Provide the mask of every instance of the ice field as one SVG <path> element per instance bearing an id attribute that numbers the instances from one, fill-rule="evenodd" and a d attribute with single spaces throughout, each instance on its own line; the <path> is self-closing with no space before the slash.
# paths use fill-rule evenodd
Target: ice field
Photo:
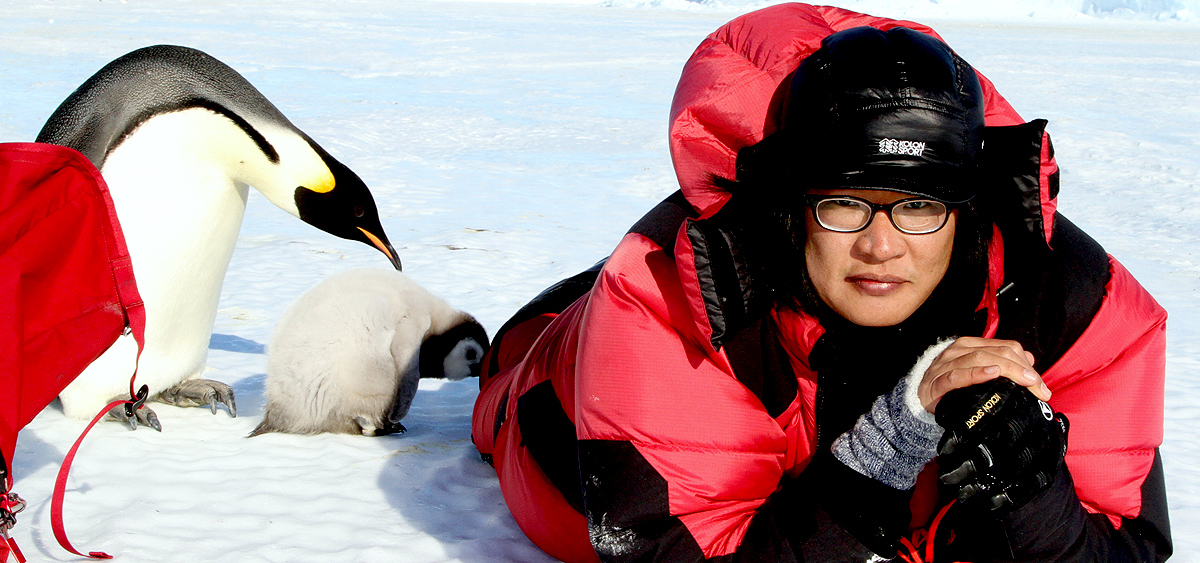
<path id="1" fill-rule="evenodd" d="M 671 97 L 683 63 L 708 32 L 758 4 L 677 0 L 537 3 L 376 0 L 333 2 L 310 0 L 216 1 L 0 0 L 0 141 L 32 141 L 46 118 L 79 84 L 110 60 L 144 45 L 167 43 L 200 48 L 238 70 L 318 143 L 359 174 L 373 191 L 385 227 L 411 278 L 479 319 L 491 333 L 539 290 L 604 258 L 635 219 L 676 188 L 665 133 Z M 65 524 L 77 549 L 108 551 L 120 561 L 285 561 L 535 563 L 550 561 L 520 533 L 504 504 L 495 475 L 470 443 L 470 418 L 477 382 L 424 381 L 400 437 L 246 435 L 260 420 L 269 333 L 287 306 L 307 288 L 335 272 L 361 266 L 389 267 L 383 256 L 368 246 L 334 238 L 287 215 L 252 191 L 209 348 L 209 377 L 235 386 L 239 417 L 156 404 L 164 432 L 101 423 L 85 441 L 68 484 Z M 1164 458 L 1176 554 L 1172 561 L 1200 561 L 1200 124 L 1200 2 L 1092 0 L 863 0 L 838 6 L 930 24 L 1028 119 L 1047 118 L 1062 171 L 1060 210 L 1126 265 L 1170 313 Z M 16 491 L 30 503 L 12 534 L 31 561 L 76 560 L 56 545 L 49 524 L 50 495 L 58 465 L 85 423 L 66 418 L 54 403 L 21 433 L 15 459 Z"/>

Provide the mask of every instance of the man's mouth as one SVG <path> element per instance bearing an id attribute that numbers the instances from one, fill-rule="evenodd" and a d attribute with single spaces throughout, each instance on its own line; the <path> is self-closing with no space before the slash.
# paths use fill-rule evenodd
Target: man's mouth
<path id="1" fill-rule="evenodd" d="M 888 275 L 866 274 L 846 277 L 846 281 L 851 284 L 860 292 L 867 295 L 880 297 L 888 295 L 900 289 L 908 280 L 900 277 Z"/>

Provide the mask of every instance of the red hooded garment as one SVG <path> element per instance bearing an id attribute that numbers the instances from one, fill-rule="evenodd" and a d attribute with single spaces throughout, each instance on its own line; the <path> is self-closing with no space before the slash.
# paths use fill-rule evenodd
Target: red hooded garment
<path id="1" fill-rule="evenodd" d="M 0 143 L 0 296 L 0 415 L 0 498 L 6 511 L 16 502 L 6 496 L 13 481 L 11 466 L 18 432 L 128 328 L 141 346 L 146 316 L 136 286 L 126 245 L 105 183 L 96 168 L 82 154 L 70 148 L 38 143 Z M 61 520 L 58 504 L 52 510 L 57 536 Z M 9 545 L 0 541 L 0 561 L 6 560 Z"/>
<path id="2" fill-rule="evenodd" d="M 681 190 L 636 224 L 601 267 L 553 287 L 512 318 L 496 337 L 474 412 L 473 439 L 480 452 L 495 465 L 505 499 L 522 530 L 548 554 L 564 561 L 817 561 L 830 550 L 810 543 L 812 500 L 830 495 L 800 478 L 816 450 L 818 377 L 808 357 L 825 330 L 808 315 L 776 309 L 754 331 L 769 324 L 780 349 L 776 365 L 756 359 L 745 365 L 745 324 L 725 300 L 734 296 L 713 277 L 723 256 L 705 222 L 722 208 L 730 196 L 709 181 L 713 175 L 734 179 L 737 152 L 774 132 L 786 83 L 797 67 L 830 34 L 857 26 L 908 27 L 936 36 L 928 27 L 819 6 L 786 3 L 738 17 L 705 39 L 684 67 L 671 112 L 670 147 Z M 975 541 L 964 531 L 953 552 L 982 560 L 1105 560 L 1128 551 L 1134 560 L 1162 560 L 1171 552 L 1158 447 L 1162 441 L 1165 313 L 1121 265 L 1055 211 L 1057 170 L 1043 121 L 1025 123 L 982 75 L 990 146 L 1007 147 L 1009 183 L 1026 211 L 992 238 L 987 287 L 980 288 L 988 335 L 1015 339 L 1048 363 L 1040 370 L 1053 393 L 1051 405 L 1071 419 L 1067 469 L 1054 494 L 1068 501 L 1036 500 L 1004 522 L 1010 553 Z M 941 504 L 927 473 L 911 495 L 911 530 L 925 528 Z M 1021 260 L 1005 260 L 1005 253 L 1036 246 L 1053 266 L 1032 285 Z M 996 293 L 1011 282 L 1018 285 L 1005 296 L 1022 304 L 1001 303 Z M 781 384 L 765 372 L 788 374 Z M 768 356 L 752 345 L 751 358 Z"/>

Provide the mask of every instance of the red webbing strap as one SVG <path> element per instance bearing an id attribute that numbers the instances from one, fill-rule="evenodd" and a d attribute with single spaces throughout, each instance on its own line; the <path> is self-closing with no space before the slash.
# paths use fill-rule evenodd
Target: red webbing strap
<path id="1" fill-rule="evenodd" d="M 7 563 L 9 553 L 13 553 L 15 560 L 19 563 L 27 563 L 25 558 L 14 540 L 8 536 L 8 531 L 15 522 L 15 515 L 25 509 L 25 503 L 15 494 L 10 492 L 13 484 L 11 473 L 7 473 L 3 483 L 3 488 L 0 492 L 0 538 L 0 563 Z"/>
<path id="2" fill-rule="evenodd" d="M 926 563 L 919 552 L 920 546 L 927 540 L 927 531 L 922 528 L 913 532 L 912 540 L 903 537 L 899 540 L 904 548 L 897 553 L 899 558 L 907 563 Z M 907 549 L 907 553 L 903 552 Z"/>
<path id="3" fill-rule="evenodd" d="M 73 547 L 67 538 L 63 522 L 62 509 L 67 478 L 74 458 L 84 438 L 93 427 L 112 409 L 118 406 L 135 402 L 126 400 L 118 400 L 110 403 L 97 414 L 83 431 L 65 457 L 56 479 L 52 500 L 51 511 L 51 517 L 54 536 L 63 548 L 74 554 L 96 559 L 112 559 L 111 555 L 103 552 L 95 551 L 85 554 L 78 551 Z"/>
<path id="4" fill-rule="evenodd" d="M 938 526 L 950 508 L 957 501 L 952 501 L 938 511 L 928 530 L 920 529 L 913 532 L 912 539 L 906 538 L 900 538 L 903 549 L 898 552 L 897 556 L 902 560 L 908 563 L 930 563 L 934 562 L 935 540 Z M 922 557 L 921 550 L 922 545 L 925 552 Z"/>
<path id="5" fill-rule="evenodd" d="M 26 560 L 15 541 L 8 536 L 6 532 L 2 532 L 0 537 L 3 541 L 0 544 L 0 563 L 7 563 L 9 552 L 11 552 L 18 563 L 26 563 Z"/>

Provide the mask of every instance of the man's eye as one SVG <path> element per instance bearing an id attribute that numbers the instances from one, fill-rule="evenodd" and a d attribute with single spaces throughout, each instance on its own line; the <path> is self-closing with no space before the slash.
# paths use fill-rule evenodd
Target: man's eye
<path id="1" fill-rule="evenodd" d="M 920 210 L 928 208 L 932 203 L 928 201 L 912 201 L 904 204 L 904 208 L 908 210 Z"/>

